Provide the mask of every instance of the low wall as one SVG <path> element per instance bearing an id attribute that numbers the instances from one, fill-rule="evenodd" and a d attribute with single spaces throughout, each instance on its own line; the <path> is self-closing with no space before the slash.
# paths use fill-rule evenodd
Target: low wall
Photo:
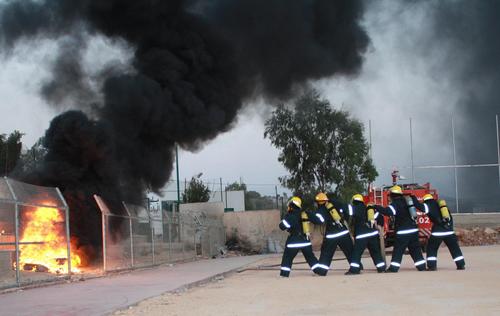
<path id="1" fill-rule="evenodd" d="M 201 255 L 209 257 L 220 255 L 225 246 L 225 237 L 223 220 L 224 212 L 224 206 L 222 202 L 206 202 L 204 203 L 192 203 L 180 204 L 179 208 L 179 212 L 183 217 L 183 240 L 187 240 L 190 241 L 194 239 L 196 244 L 196 249 L 201 249 Z"/>
<path id="2" fill-rule="evenodd" d="M 224 214 L 224 223 L 227 239 L 235 238 L 246 245 L 247 250 L 258 253 L 277 252 L 282 252 L 288 234 L 280 230 L 278 226 L 281 219 L 279 210 L 263 210 L 259 211 L 229 212 Z"/>
<path id="3" fill-rule="evenodd" d="M 466 229 L 478 227 L 482 228 L 487 227 L 500 227 L 500 213 L 465 213 L 463 214 L 453 214 L 454 226 L 457 228 L 466 228 Z"/>

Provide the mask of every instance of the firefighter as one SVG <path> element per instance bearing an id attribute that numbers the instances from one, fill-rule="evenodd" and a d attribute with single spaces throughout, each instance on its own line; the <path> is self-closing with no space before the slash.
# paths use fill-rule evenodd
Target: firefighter
<path id="1" fill-rule="evenodd" d="M 391 202 L 388 207 L 376 206 L 376 210 L 381 214 L 395 217 L 395 229 L 396 235 L 390 267 L 385 272 L 398 272 L 401 264 L 403 253 L 407 247 L 414 262 L 416 268 L 420 271 L 424 271 L 426 267 L 426 262 L 422 254 L 418 234 L 419 230 L 416 221 L 417 219 L 415 207 L 413 203 L 415 199 L 410 198 L 407 200 L 403 194 L 401 187 L 397 185 L 395 185 L 390 188 L 390 194 Z"/>
<path id="2" fill-rule="evenodd" d="M 444 241 L 449 250 L 458 270 L 465 270 L 465 264 L 464 257 L 458 244 L 458 241 L 453 228 L 453 219 L 445 201 L 443 200 L 436 201 L 431 194 L 426 194 L 423 198 L 424 202 L 423 205 L 419 203 L 418 208 L 424 212 L 429 217 L 433 224 L 430 238 L 429 238 L 426 251 L 427 255 L 427 264 L 428 270 L 433 271 L 437 270 L 437 254 L 440 244 Z"/>
<path id="3" fill-rule="evenodd" d="M 317 209 L 313 212 L 310 213 L 311 222 L 318 224 L 325 224 L 325 229 L 324 236 L 321 248 L 321 252 L 319 262 L 320 275 L 326 275 L 330 267 L 331 262 L 338 245 L 349 262 L 352 255 L 353 247 L 353 243 L 348 229 L 343 222 L 342 214 L 344 213 L 340 202 L 336 201 L 330 201 L 325 193 L 318 193 L 315 198 L 317 205 Z"/>
<path id="4" fill-rule="evenodd" d="M 286 241 L 285 248 L 282 259 L 280 271 L 280 276 L 285 277 L 289 277 L 291 270 L 293 260 L 300 250 L 314 273 L 320 274 L 320 271 L 318 261 L 313 252 L 310 237 L 310 228 L 309 217 L 307 213 L 301 209 L 302 205 L 302 201 L 299 197 L 293 196 L 288 203 L 288 212 L 278 226 L 282 230 L 286 230 L 289 232 L 289 236 Z"/>
<path id="5" fill-rule="evenodd" d="M 380 273 L 385 271 L 386 265 L 381 254 L 379 235 L 377 227 L 377 221 L 383 218 L 376 212 L 373 205 L 366 206 L 362 194 L 355 194 L 352 199 L 352 204 L 348 205 L 348 213 L 351 219 L 351 222 L 354 227 L 354 234 L 355 238 L 354 247 L 349 270 L 345 273 L 346 275 L 359 274 L 361 266 L 361 257 L 365 249 L 368 248 L 370 255 L 377 270 Z"/>

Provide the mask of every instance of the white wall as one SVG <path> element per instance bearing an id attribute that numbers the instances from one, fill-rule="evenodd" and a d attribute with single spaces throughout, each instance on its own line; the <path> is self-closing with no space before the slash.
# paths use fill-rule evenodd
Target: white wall
<path id="1" fill-rule="evenodd" d="M 222 191 L 222 201 L 225 208 L 233 208 L 235 212 L 241 211 L 245 211 L 245 206 L 244 191 Z M 221 191 L 214 191 L 210 193 L 210 197 L 209 202 L 221 202 Z"/>

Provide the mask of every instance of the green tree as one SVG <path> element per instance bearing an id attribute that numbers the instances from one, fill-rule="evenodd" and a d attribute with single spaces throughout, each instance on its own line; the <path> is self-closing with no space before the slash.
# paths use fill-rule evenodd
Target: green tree
<path id="1" fill-rule="evenodd" d="M 369 156 L 369 147 L 363 135 L 363 126 L 359 121 L 351 117 L 347 111 L 333 109 L 328 101 L 321 98 L 317 91 L 312 90 L 305 93 L 295 101 L 292 106 L 279 105 L 270 118 L 266 121 L 264 137 L 269 138 L 272 144 L 280 150 L 279 160 L 291 174 L 279 178 L 280 182 L 295 193 L 302 195 L 305 200 L 311 202 L 314 194 L 319 191 L 329 192 L 347 199 L 354 193 L 364 191 L 368 183 L 376 179 L 377 173 Z"/>
<path id="2" fill-rule="evenodd" d="M 19 164 L 22 170 L 25 171 L 34 170 L 40 165 L 44 158 L 47 153 L 47 149 L 44 145 L 44 137 L 41 137 L 27 152 L 21 155 Z"/>
<path id="3" fill-rule="evenodd" d="M 225 191 L 247 191 L 247 187 L 245 183 L 233 182 L 235 183 L 230 184 L 225 187 Z"/>
<path id="4" fill-rule="evenodd" d="M 0 176 L 4 176 L 9 174 L 16 166 L 18 162 L 21 155 L 22 144 L 21 139 L 24 134 L 16 130 L 8 136 L 4 134 L 0 134 Z"/>
<path id="5" fill-rule="evenodd" d="M 183 202 L 188 203 L 207 202 L 210 197 L 210 189 L 201 181 L 202 172 L 197 175 L 192 177 L 185 191 L 182 195 Z"/>

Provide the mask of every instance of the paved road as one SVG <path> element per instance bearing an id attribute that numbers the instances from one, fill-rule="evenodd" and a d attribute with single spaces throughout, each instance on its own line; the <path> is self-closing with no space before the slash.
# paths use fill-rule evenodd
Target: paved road
<path id="1" fill-rule="evenodd" d="M 153 297 L 172 290 L 211 278 L 244 266 L 266 257 L 267 256 L 246 256 L 221 259 L 205 260 L 146 270 L 134 271 L 129 273 L 88 280 L 83 282 L 57 285 L 14 292 L 0 295 L 0 315 L 45 315 L 49 316 L 60 315 L 101 315 L 110 313 L 118 309 L 125 308 L 147 298 Z"/>

